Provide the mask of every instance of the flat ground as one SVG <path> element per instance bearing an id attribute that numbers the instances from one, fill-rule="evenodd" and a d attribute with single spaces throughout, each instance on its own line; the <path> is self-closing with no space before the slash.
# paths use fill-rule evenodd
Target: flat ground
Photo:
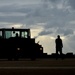
<path id="1" fill-rule="evenodd" d="M 24 59 L 26 60 L 22 59 L 24 60 L 14 61 L 0 60 L 0 75 L 75 75 L 75 58 L 71 59 L 63 59 L 65 60 L 60 59 L 56 60 L 57 59 L 37 59 L 34 61 L 29 60 L 31 59 Z"/>

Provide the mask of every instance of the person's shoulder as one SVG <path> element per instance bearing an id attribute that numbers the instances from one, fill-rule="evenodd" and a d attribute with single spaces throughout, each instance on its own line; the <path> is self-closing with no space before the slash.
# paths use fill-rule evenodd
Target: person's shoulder
<path id="1" fill-rule="evenodd" d="M 61 37 L 60 40 L 62 40 Z"/>
<path id="2" fill-rule="evenodd" d="M 62 41 L 62 39 L 59 40 Z"/>

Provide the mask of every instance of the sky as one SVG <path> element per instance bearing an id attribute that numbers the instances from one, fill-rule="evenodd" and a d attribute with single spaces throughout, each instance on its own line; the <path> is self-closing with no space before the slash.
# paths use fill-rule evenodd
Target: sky
<path id="1" fill-rule="evenodd" d="M 57 37 L 57 35 L 60 35 L 63 42 L 63 53 L 73 52 L 75 55 L 75 0 L 0 0 L 0 28 L 9 28 L 13 27 L 18 28 L 30 28 L 31 30 L 31 38 L 35 38 L 36 44 L 39 40 L 39 44 L 41 44 L 42 45 L 44 49 L 44 53 L 51 54 L 51 53 L 55 53 L 55 40 Z"/>

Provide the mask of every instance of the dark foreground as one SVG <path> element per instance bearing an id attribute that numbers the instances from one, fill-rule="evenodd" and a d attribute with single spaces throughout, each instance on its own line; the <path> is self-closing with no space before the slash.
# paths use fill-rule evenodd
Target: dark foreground
<path id="1" fill-rule="evenodd" d="M 75 69 L 65 69 L 67 70 L 63 69 L 1 69 L 0 71 L 0 75 L 75 75 Z"/>
<path id="2" fill-rule="evenodd" d="M 0 75 L 75 75 L 75 59 L 67 59 L 61 60 L 62 59 L 55 60 L 57 59 L 38 59 L 35 61 L 31 61 L 28 59 L 26 60 L 13 61 L 1 60 L 0 61 Z"/>

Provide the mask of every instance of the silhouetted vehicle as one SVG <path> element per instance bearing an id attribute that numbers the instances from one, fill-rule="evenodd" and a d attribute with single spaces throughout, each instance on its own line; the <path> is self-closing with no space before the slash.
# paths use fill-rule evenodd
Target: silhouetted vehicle
<path id="1" fill-rule="evenodd" d="M 8 28 L 4 28 L 0 29 L 0 58 L 7 58 L 9 60 L 13 60 L 11 59 L 18 60 L 20 58 L 30 58 L 31 60 L 35 60 L 36 58 L 41 56 L 43 53 L 43 49 L 42 45 L 40 45 L 37 43 L 35 43 L 35 38 L 31 38 L 31 36 L 30 29 L 22 29 Z"/>

